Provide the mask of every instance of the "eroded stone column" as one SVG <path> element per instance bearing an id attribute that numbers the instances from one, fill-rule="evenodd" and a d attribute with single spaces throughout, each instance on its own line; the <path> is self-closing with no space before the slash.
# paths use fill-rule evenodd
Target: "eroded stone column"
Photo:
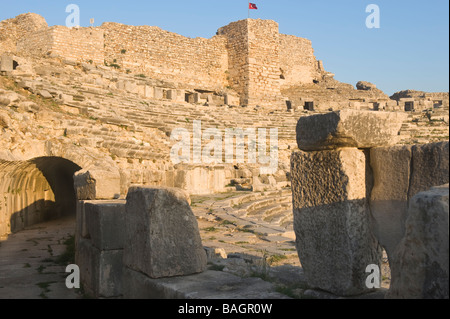
<path id="1" fill-rule="evenodd" d="M 406 116 L 398 113 L 345 110 L 300 118 L 297 127 L 297 143 L 301 151 L 292 155 L 291 166 L 294 214 L 294 225 L 298 254 L 310 286 L 328 291 L 341 296 L 356 295 L 369 292 L 373 285 L 367 285 L 367 267 L 375 265 L 379 269 L 381 262 L 381 247 L 373 233 L 369 201 L 373 180 L 372 171 L 370 167 L 369 148 L 395 144 L 397 135 Z"/>
<path id="2" fill-rule="evenodd" d="M 367 182 L 366 173 L 367 159 L 364 151 L 353 148 L 311 152 L 302 152 L 294 153 L 291 160 L 292 183 L 294 214 L 294 228 L 296 236 L 296 244 L 301 263 L 310 286 L 328 291 L 341 296 L 356 295 L 371 291 L 365 284 L 368 275 L 365 271 L 368 265 L 380 265 L 381 253 L 376 239 L 372 234 L 370 224 L 370 212 L 366 196 L 367 192 Z"/>

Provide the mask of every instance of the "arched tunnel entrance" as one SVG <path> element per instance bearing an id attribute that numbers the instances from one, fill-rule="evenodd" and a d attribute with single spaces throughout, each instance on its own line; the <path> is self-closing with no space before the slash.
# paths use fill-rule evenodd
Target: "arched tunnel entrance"
<path id="1" fill-rule="evenodd" d="M 76 208 L 76 196 L 73 183 L 73 174 L 81 169 L 81 167 L 69 160 L 59 157 L 40 157 L 27 161 L 6 161 L 0 160 L 0 237 L 16 232 L 28 226 L 52 219 L 75 214 Z"/>

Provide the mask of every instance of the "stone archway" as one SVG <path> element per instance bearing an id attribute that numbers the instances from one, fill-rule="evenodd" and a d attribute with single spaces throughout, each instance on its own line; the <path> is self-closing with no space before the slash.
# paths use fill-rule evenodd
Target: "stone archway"
<path id="1" fill-rule="evenodd" d="M 52 219 L 73 214 L 76 212 L 76 197 L 73 184 L 73 175 L 82 168 L 71 161 L 61 157 L 39 157 L 26 161 L 8 161 L 0 160 L 0 237 L 16 232 L 28 226 Z"/>

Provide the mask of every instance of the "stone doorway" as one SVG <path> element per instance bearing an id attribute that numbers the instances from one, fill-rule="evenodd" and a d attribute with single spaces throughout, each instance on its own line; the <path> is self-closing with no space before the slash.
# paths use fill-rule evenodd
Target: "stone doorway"
<path id="1" fill-rule="evenodd" d="M 405 111 L 408 112 L 413 112 L 414 110 L 414 102 L 405 102 Z"/>
<path id="2" fill-rule="evenodd" d="M 312 101 L 309 101 L 305 102 L 304 106 L 304 110 L 313 111 L 314 111 L 314 102 Z"/>

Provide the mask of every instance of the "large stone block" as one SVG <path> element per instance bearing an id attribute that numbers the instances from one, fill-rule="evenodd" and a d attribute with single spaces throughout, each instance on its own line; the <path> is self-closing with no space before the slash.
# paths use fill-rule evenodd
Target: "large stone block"
<path id="1" fill-rule="evenodd" d="M 14 64 L 13 59 L 12 57 L 5 54 L 0 57 L 0 72 L 12 72 L 14 69 Z"/>
<path id="2" fill-rule="evenodd" d="M 189 276 L 165 278 L 153 279 L 125 267 L 123 272 L 124 276 L 123 286 L 125 299 L 218 299 L 222 300 L 233 299 L 289 299 L 288 297 L 275 291 L 275 285 L 259 278 L 242 278 L 226 272 L 213 271 L 209 270 L 199 274 L 194 274 Z"/>
<path id="3" fill-rule="evenodd" d="M 371 231 L 370 213 L 368 205 L 367 194 L 370 177 L 367 173 L 367 161 L 365 152 L 357 149 L 341 149 L 332 151 L 306 152 L 301 151 L 293 154 L 291 160 L 294 222 L 297 250 L 309 285 L 341 296 L 358 295 L 369 291 L 365 283 L 367 276 L 365 272 L 368 265 L 380 265 L 381 252 L 377 241 Z"/>
<path id="4" fill-rule="evenodd" d="M 121 174 L 105 170 L 82 170 L 75 173 L 74 178 L 74 186 L 78 201 L 79 200 L 91 200 L 112 199 L 120 198 L 120 175 Z"/>
<path id="5" fill-rule="evenodd" d="M 418 193 L 427 190 L 431 187 L 449 183 L 449 141 L 445 142 L 433 143 L 422 145 L 414 145 L 412 149 L 412 168 L 410 182 L 410 187 L 408 193 L 408 199 L 410 199 Z"/>
<path id="6" fill-rule="evenodd" d="M 370 150 L 370 161 L 373 174 L 374 185 L 371 193 L 370 202 L 371 211 L 373 218 L 373 230 L 380 243 L 386 250 L 388 256 L 392 257 L 392 254 L 398 244 L 404 236 L 404 226 L 407 214 L 408 200 L 408 193 L 410 181 L 412 152 L 412 146 L 395 146 L 391 147 L 386 147 L 374 148 Z"/>
<path id="7" fill-rule="evenodd" d="M 75 262 L 80 267 L 80 280 L 86 293 L 90 296 L 96 298 L 105 297 L 105 298 L 122 296 L 123 250 L 118 250 L 102 251 L 93 246 L 89 240 L 85 239 L 80 239 L 77 246 Z"/>
<path id="8" fill-rule="evenodd" d="M 77 201 L 76 208 L 76 218 L 75 239 L 75 244 L 78 245 L 78 242 L 83 238 L 89 238 L 88 233 L 88 232 L 85 220 L 85 205 L 86 201 Z"/>
<path id="9" fill-rule="evenodd" d="M 371 195 L 370 202 L 372 214 L 374 218 L 374 231 L 380 243 L 384 246 L 391 261 L 393 257 L 392 254 L 403 237 L 405 230 L 405 225 L 408 207 L 408 203 L 412 196 L 431 187 L 444 184 L 449 182 L 449 142 L 444 142 L 423 145 L 383 147 L 371 149 L 370 154 L 371 167 L 373 171 L 374 185 Z"/>
<path id="10" fill-rule="evenodd" d="M 101 250 L 114 250 L 123 249 L 125 234 L 125 229 L 124 225 L 125 217 L 125 201 L 120 200 L 116 201 L 91 201 L 85 202 L 84 215 L 85 222 L 88 235 L 92 242 L 93 246 Z"/>
<path id="11" fill-rule="evenodd" d="M 126 228 L 126 237 L 124 249 L 124 264 L 131 269 L 142 272 L 152 278 L 157 278 L 188 275 L 204 271 L 206 267 L 206 254 L 203 248 L 197 221 L 189 205 L 189 197 L 184 191 L 173 188 L 131 187 L 127 196 L 125 224 Z"/>
<path id="12" fill-rule="evenodd" d="M 297 127 L 297 139 L 298 147 L 302 150 L 311 151 L 335 149 L 341 147 L 370 148 L 380 146 L 394 145 L 397 141 L 399 131 L 403 122 L 407 119 L 407 115 L 403 113 L 366 111 L 352 110 L 349 109 L 325 114 L 319 114 L 300 118 Z"/>
<path id="13" fill-rule="evenodd" d="M 393 266 L 391 286 L 386 298 L 419 299 L 449 299 L 449 189 L 448 184 L 418 194 L 411 199 L 407 218 L 405 235 L 395 253 L 395 268 Z"/>

